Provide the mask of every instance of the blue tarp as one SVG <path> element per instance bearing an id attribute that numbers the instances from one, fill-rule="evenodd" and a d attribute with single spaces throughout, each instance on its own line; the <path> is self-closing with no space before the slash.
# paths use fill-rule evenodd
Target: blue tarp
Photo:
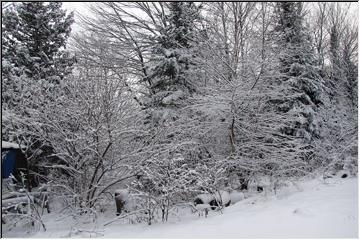
<path id="1" fill-rule="evenodd" d="M 16 151 L 14 150 L 10 150 L 2 153 L 2 178 L 6 178 L 10 177 L 10 174 L 12 174 L 14 169 L 16 155 Z"/>

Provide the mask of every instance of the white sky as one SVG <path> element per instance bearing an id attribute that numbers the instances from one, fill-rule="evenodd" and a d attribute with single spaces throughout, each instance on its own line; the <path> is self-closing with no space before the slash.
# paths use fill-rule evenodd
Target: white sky
<path id="1" fill-rule="evenodd" d="M 75 23 L 73 26 L 73 30 L 74 32 L 78 29 L 77 24 L 77 23 L 79 19 L 79 14 L 80 14 L 84 16 L 91 16 L 91 13 L 88 8 L 92 4 L 97 2 L 63 2 L 63 8 L 70 11 L 74 11 L 75 17 Z M 349 14 L 352 17 L 359 19 L 359 13 L 358 2 L 352 2 L 350 7 Z M 348 2 L 343 2 L 345 7 L 345 4 L 348 4 Z"/>
<path id="2" fill-rule="evenodd" d="M 76 18 L 77 13 L 79 13 L 86 16 L 91 14 L 88 9 L 91 3 L 95 3 L 93 2 L 63 2 L 63 8 L 64 8 L 70 11 L 74 11 L 75 13 L 75 20 Z M 352 2 L 351 5 L 350 10 L 350 14 L 353 15 L 355 16 L 353 17 L 359 17 L 359 13 L 358 2 Z M 342 3 L 346 4 L 349 2 L 343 2 Z"/>
<path id="3" fill-rule="evenodd" d="M 88 8 L 92 2 L 63 2 L 63 6 L 62 7 L 68 11 L 74 11 L 74 16 L 75 22 L 72 26 L 72 33 L 77 31 L 79 29 L 77 23 L 78 25 L 79 19 L 79 14 L 83 15 L 84 16 L 91 16 L 91 13 Z"/>
<path id="4" fill-rule="evenodd" d="M 87 6 L 91 5 L 90 4 L 90 2 L 63 2 L 63 8 L 68 10 L 71 11 L 76 11 L 81 13 L 82 14 L 87 13 Z"/>

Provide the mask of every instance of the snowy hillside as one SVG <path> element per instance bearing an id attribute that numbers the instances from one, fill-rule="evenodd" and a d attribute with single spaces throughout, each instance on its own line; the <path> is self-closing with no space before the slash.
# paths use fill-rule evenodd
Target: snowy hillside
<path id="1" fill-rule="evenodd" d="M 208 218 L 199 217 L 195 214 L 183 216 L 177 220 L 173 219 L 164 224 L 159 223 L 149 226 L 142 224 L 128 224 L 115 222 L 105 227 L 102 225 L 114 218 L 114 214 L 97 218 L 97 223 L 75 224 L 68 219 L 55 221 L 60 218 L 49 214 L 46 220 L 48 230 L 24 236 L 25 232 L 16 231 L 6 232 L 3 236 L 56 237 L 100 237 L 145 238 L 149 237 L 156 238 L 257 238 L 356 238 L 358 234 L 358 178 L 350 179 L 328 179 L 325 183 L 320 180 L 305 181 L 297 186 L 293 185 L 283 189 L 275 196 L 264 196 L 260 194 L 237 203 L 225 209 L 223 215 L 212 211 Z"/>

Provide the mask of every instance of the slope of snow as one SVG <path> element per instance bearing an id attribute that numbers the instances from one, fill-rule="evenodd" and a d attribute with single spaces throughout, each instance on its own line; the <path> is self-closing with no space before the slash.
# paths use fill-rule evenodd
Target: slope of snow
<path id="1" fill-rule="evenodd" d="M 254 198 L 245 200 L 227 208 L 223 215 L 213 216 L 206 219 L 202 218 L 187 222 L 182 222 L 175 224 L 160 224 L 152 226 L 140 227 L 131 226 L 121 229 L 114 227 L 107 229 L 105 237 L 130 237 L 185 238 L 271 238 L 354 238 L 358 236 L 358 208 L 357 179 L 350 179 L 335 183 L 331 183 L 327 185 L 314 181 L 303 184 L 302 191 L 288 194 L 284 191 L 280 196 L 266 199 L 262 198 Z"/>
<path id="2" fill-rule="evenodd" d="M 225 209 L 223 213 L 211 212 L 207 218 L 199 217 L 195 214 L 165 223 L 160 223 L 149 226 L 142 224 L 127 224 L 115 222 L 105 227 L 101 224 L 110 220 L 115 216 L 99 219 L 97 224 L 91 227 L 83 225 L 82 231 L 73 230 L 72 237 L 84 237 L 129 238 L 358 238 L 358 178 L 344 179 L 329 179 L 326 184 L 319 180 L 306 181 L 283 189 L 276 195 L 266 196 L 259 194 L 241 201 Z M 49 222 L 47 226 L 48 232 L 40 231 L 30 237 L 60 237 L 69 236 L 70 223 Z M 98 233 L 94 235 L 94 231 Z"/>

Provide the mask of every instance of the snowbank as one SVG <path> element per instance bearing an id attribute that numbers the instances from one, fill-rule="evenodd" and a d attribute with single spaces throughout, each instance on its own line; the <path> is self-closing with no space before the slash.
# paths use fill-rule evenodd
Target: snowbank
<path id="1" fill-rule="evenodd" d="M 232 191 L 230 194 L 230 199 L 232 204 L 233 204 L 245 199 L 245 197 L 244 193 L 236 191 Z"/>
<path id="2" fill-rule="evenodd" d="M 210 194 L 199 194 L 201 195 L 197 195 L 195 199 L 200 199 L 202 202 L 202 204 L 209 204 L 213 199 L 214 201 L 214 197 Z"/>
<path id="3" fill-rule="evenodd" d="M 224 205 L 228 204 L 229 203 L 231 199 L 230 200 L 230 196 L 229 192 L 221 190 L 221 191 L 215 193 L 215 195 L 216 201 L 220 202 Z"/>
<path id="4" fill-rule="evenodd" d="M 109 238 L 228 238 L 358 238 L 358 178 L 335 178 L 325 180 L 308 180 L 279 190 L 277 195 L 267 195 L 259 194 L 241 201 L 224 209 L 222 213 L 210 211 L 207 218 L 199 217 L 195 214 L 187 216 L 183 215 L 181 219 L 171 219 L 166 223 L 159 223 L 148 226 L 144 224 L 130 224 L 126 222 L 117 222 L 104 227 L 103 223 L 114 217 L 112 212 L 110 216 L 100 216 L 96 224 L 77 226 L 79 228 L 101 232 L 99 236 Z M 4 237 L 16 236 L 21 237 L 63 237 L 68 235 L 74 224 L 67 219 L 60 223 L 55 216 L 46 215 L 47 232 L 40 231 L 35 234 L 30 235 L 22 231 L 3 232 Z M 73 237 L 92 237 L 91 233 L 84 231 Z"/>

